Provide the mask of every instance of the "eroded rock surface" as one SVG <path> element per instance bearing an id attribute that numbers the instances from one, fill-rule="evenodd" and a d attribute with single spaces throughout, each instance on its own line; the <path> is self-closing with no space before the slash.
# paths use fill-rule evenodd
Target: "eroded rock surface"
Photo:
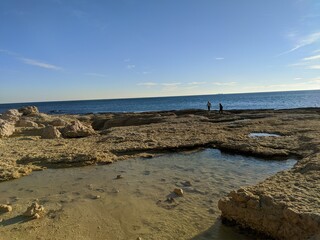
<path id="1" fill-rule="evenodd" d="M 0 119 L 0 138 L 2 137 L 6 137 L 10 136 L 14 133 L 15 129 L 14 122 L 10 122 Z"/>
<path id="2" fill-rule="evenodd" d="M 33 115 L 39 113 L 39 111 L 37 107 L 35 106 L 25 106 L 27 107 L 23 107 L 18 110 L 21 114 L 22 112 L 22 115 Z"/>
<path id="3" fill-rule="evenodd" d="M 248 187 L 233 191 L 226 197 L 219 201 L 219 208 L 222 212 L 222 216 L 229 221 L 235 221 L 244 227 L 248 227 L 271 236 L 278 239 L 308 239 L 312 237 L 320 237 L 320 180 L 319 176 L 320 158 L 320 153 L 302 160 L 308 162 L 306 165 L 299 163 L 291 170 L 281 172 L 267 179 L 263 182 L 255 186 Z"/>
<path id="4" fill-rule="evenodd" d="M 42 133 L 42 138 L 45 139 L 54 139 L 59 138 L 61 137 L 61 133 L 60 132 L 56 127 L 52 126 L 45 126 L 47 127 L 43 128 Z"/>
<path id="5" fill-rule="evenodd" d="M 63 129 L 62 128 L 62 133 L 65 138 L 78 138 L 90 136 L 95 134 L 95 132 L 92 128 L 91 126 L 86 126 L 79 121 L 78 120 L 74 120 L 76 121 L 73 121 L 69 124 Z"/>
<path id="6" fill-rule="evenodd" d="M 12 109 L 8 110 L 1 115 L 1 119 L 6 120 L 10 122 L 18 121 L 20 118 L 22 114 L 16 109 Z"/>
<path id="7" fill-rule="evenodd" d="M 295 157 L 299 159 L 298 163 L 290 170 L 281 172 L 267 179 L 260 184 L 233 191 L 219 203 L 223 218 L 267 234 L 275 238 L 286 239 L 305 239 L 318 236 L 320 227 L 319 211 L 320 207 L 320 180 L 319 176 L 320 166 L 319 162 L 320 144 L 320 109 L 312 109 L 232 111 L 221 114 L 199 110 L 191 110 L 149 113 L 130 114 L 66 115 L 49 115 L 35 112 L 20 117 L 21 113 L 14 111 L 2 114 L 1 119 L 5 114 L 10 120 L 0 120 L 0 134 L 4 124 L 13 123 L 13 128 L 4 135 L 9 137 L 0 139 L 0 181 L 9 180 L 30 174 L 34 170 L 49 168 L 81 166 L 95 164 L 105 164 L 134 157 L 149 156 L 163 152 L 209 147 L 218 148 L 224 151 L 261 157 L 267 159 L 283 159 L 291 157 Z M 39 127 L 18 127 L 12 136 L 14 124 L 22 118 L 26 121 L 37 123 Z M 271 137 L 253 138 L 248 135 L 253 132 L 258 133 L 272 133 L 281 137 Z M 60 131 L 63 137 L 58 137 Z M 49 131 L 48 135 L 43 133 Z"/>

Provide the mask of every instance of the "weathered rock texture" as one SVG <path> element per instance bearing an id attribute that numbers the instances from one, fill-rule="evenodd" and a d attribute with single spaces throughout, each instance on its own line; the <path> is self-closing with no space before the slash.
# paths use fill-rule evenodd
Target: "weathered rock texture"
<path id="1" fill-rule="evenodd" d="M 290 170 L 281 172 L 257 185 L 234 191 L 219 202 L 219 206 L 222 211 L 222 217 L 279 239 L 306 239 L 319 236 L 320 222 L 319 216 L 320 202 L 320 166 L 319 162 L 320 144 L 320 108 L 308 109 L 232 111 L 221 114 L 199 110 L 191 110 L 149 113 L 103 114 L 81 116 L 77 115 L 48 115 L 34 111 L 29 115 L 22 116 L 23 120 L 37 123 L 39 127 L 18 127 L 12 136 L 12 132 L 5 134 L 10 138 L 0 138 L 0 181 L 9 180 L 30 174 L 34 170 L 48 168 L 81 166 L 93 164 L 104 164 L 135 157 L 151 155 L 163 152 L 177 151 L 207 147 L 219 148 L 224 151 L 261 157 L 267 159 L 283 159 L 291 157 L 295 157 L 299 159 L 298 163 Z M 21 117 L 21 113 L 14 111 L 1 115 L 11 120 L 0 121 L 0 127 L 9 122 L 16 123 Z M 274 133 L 281 137 L 263 137 L 253 138 L 248 135 L 252 132 Z M 63 134 L 60 139 L 57 130 Z M 41 137 L 53 139 L 48 140 Z"/>
<path id="2" fill-rule="evenodd" d="M 11 122 L 18 121 L 20 118 L 22 114 L 16 109 L 11 109 L 7 111 L 1 115 L 1 119 L 6 120 Z"/>
<path id="3" fill-rule="evenodd" d="M 86 126 L 79 121 L 78 120 L 74 120 L 76 121 L 73 121 L 68 125 L 64 128 L 62 129 L 62 133 L 64 137 L 69 138 L 78 138 L 90 136 L 95 134 L 95 132 L 92 128 L 91 126 Z"/>
<path id="4" fill-rule="evenodd" d="M 22 115 L 33 115 L 39 113 L 39 111 L 37 107 L 35 106 L 25 106 L 27 107 L 23 107 L 18 110 L 21 114 L 22 112 Z"/>
<path id="5" fill-rule="evenodd" d="M 29 120 L 22 119 L 20 120 L 16 123 L 16 127 L 38 127 L 38 124 L 34 122 Z"/>
<path id="6" fill-rule="evenodd" d="M 15 129 L 14 122 L 10 122 L 0 119 L 0 138 L 2 137 L 6 137 L 10 136 L 14 133 Z"/>
<path id="7" fill-rule="evenodd" d="M 47 126 L 43 128 L 42 137 L 44 139 L 54 139 L 59 138 L 61 137 L 61 133 L 60 132 L 56 127 L 52 126 Z"/>

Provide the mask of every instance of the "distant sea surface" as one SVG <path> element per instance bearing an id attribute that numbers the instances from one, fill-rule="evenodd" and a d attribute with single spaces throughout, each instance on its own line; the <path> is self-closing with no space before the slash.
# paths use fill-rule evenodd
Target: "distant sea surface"
<path id="1" fill-rule="evenodd" d="M 33 105 L 38 107 L 40 112 L 48 113 L 67 114 L 81 114 L 92 113 L 115 112 L 134 112 L 157 111 L 170 110 L 193 109 L 206 109 L 206 105 L 208 100 L 212 103 L 212 110 L 218 110 L 218 104 L 221 102 L 225 110 L 244 109 L 286 109 L 312 107 L 320 107 L 320 90 L 312 90 L 310 91 L 300 91 L 280 92 L 258 93 L 232 94 L 203 95 L 197 96 L 162 97 L 146 98 L 119 99 L 99 100 L 64 101 L 22 103 L 4 104 L 0 104 L 0 113 L 10 109 Z"/>

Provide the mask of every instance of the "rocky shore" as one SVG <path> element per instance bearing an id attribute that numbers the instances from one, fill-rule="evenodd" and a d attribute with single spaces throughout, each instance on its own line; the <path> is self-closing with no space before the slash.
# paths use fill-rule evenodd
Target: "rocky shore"
<path id="1" fill-rule="evenodd" d="M 51 115 L 40 113 L 36 107 L 26 107 L 21 109 L 12 109 L 0 115 L 0 181 L 15 179 L 29 174 L 33 171 L 54 168 L 107 164 L 117 161 L 135 157 L 151 157 L 158 153 L 206 148 L 217 148 L 223 151 L 270 159 L 286 159 L 292 156 L 300 161 L 291 169 L 278 173 L 255 186 L 245 187 L 231 193 L 219 201 L 219 206 L 223 219 L 263 233 L 276 239 L 320 239 L 320 109 L 260 110 L 229 111 L 222 114 L 200 110 L 193 110 L 141 113 L 70 115 Z M 249 133 L 272 133 L 280 136 L 262 137 L 252 137 Z"/>

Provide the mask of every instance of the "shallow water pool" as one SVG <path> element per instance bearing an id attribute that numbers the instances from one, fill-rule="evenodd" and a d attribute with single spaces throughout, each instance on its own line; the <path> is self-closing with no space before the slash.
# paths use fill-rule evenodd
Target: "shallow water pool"
<path id="1" fill-rule="evenodd" d="M 249 136 L 252 137 L 279 137 L 281 136 L 277 134 L 267 133 L 250 133 Z"/>
<path id="2" fill-rule="evenodd" d="M 229 192 L 242 186 L 254 184 L 279 171 L 290 168 L 295 164 L 296 160 L 276 161 L 265 161 L 254 158 L 235 155 L 224 154 L 214 149 L 207 149 L 197 152 L 168 154 L 148 159 L 135 159 L 119 162 L 105 166 L 93 166 L 80 168 L 58 169 L 50 169 L 40 172 L 35 172 L 31 175 L 17 180 L 0 183 L 0 203 L 12 203 L 14 210 L 11 214 L 0 215 L 3 220 L 0 224 L 0 236 L 4 239 L 21 239 L 38 239 L 136 239 L 140 237 L 144 239 L 249 239 L 252 238 L 231 228 L 221 225 L 219 218 L 220 213 L 217 207 L 218 200 Z M 45 207 L 47 214 L 42 219 L 24 222 L 18 217 L 35 198 Z M 176 188 L 184 189 L 184 197 L 177 197 L 171 192 Z M 116 175 L 121 175 L 119 180 Z"/>

